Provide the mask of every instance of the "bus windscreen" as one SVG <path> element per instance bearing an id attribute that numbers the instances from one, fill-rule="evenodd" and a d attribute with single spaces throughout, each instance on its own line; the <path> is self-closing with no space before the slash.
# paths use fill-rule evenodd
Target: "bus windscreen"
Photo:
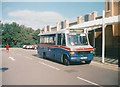
<path id="1" fill-rule="evenodd" d="M 72 46 L 81 45 L 88 45 L 88 41 L 86 35 L 87 34 L 81 34 L 71 33 L 67 35 L 68 39 L 68 44 Z"/>

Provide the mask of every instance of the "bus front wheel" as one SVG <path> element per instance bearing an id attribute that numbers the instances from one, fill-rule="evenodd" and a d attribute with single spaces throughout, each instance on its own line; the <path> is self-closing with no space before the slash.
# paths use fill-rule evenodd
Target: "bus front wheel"
<path id="1" fill-rule="evenodd" d="M 87 61 L 85 61 L 86 64 L 90 64 L 91 62 L 91 60 Z"/>
<path id="2" fill-rule="evenodd" d="M 65 56 L 64 54 L 63 59 L 63 64 L 67 66 L 71 64 L 70 63 L 66 54 Z"/>

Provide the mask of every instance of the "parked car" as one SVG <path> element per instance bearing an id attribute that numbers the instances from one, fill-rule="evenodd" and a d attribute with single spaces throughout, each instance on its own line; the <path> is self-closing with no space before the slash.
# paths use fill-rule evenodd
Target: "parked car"
<path id="1" fill-rule="evenodd" d="M 36 51 L 37 46 L 35 45 L 23 45 L 23 49 L 35 49 Z"/>
<path id="2" fill-rule="evenodd" d="M 23 45 L 23 49 L 26 49 L 26 45 Z"/>

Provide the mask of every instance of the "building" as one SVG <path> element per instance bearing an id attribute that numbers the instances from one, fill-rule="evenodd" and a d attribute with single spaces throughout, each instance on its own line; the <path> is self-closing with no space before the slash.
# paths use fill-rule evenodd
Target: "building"
<path id="1" fill-rule="evenodd" d="M 115 58 L 118 57 L 118 49 L 120 49 L 120 28 L 119 30 L 120 26 L 120 22 L 118 23 L 117 23 L 109 25 L 106 26 L 106 56 L 115 57 Z M 119 13 L 120 9 L 120 2 L 116 1 L 118 0 L 113 0 L 109 1 L 111 0 L 106 0 L 105 3 L 105 16 L 107 17 L 120 15 L 120 11 Z"/>
<path id="2" fill-rule="evenodd" d="M 105 30 L 105 56 L 107 57 L 114 58 L 118 58 L 118 51 L 120 48 L 120 31 L 119 26 L 120 28 L 120 23 L 113 23 L 115 24 L 110 24 L 106 25 Z M 102 28 L 98 28 L 100 29 L 97 29 L 94 31 L 89 32 L 92 34 L 90 35 L 89 36 L 91 41 L 92 46 L 93 45 L 95 44 L 96 52 L 96 56 L 101 56 L 102 54 L 102 48 L 101 50 L 102 46 Z M 120 11 L 119 13 L 120 7 L 120 2 L 114 1 L 116 0 L 105 0 L 105 17 L 110 17 L 120 15 Z M 95 39 L 95 42 L 92 40 L 94 39 L 91 39 L 94 35 Z M 94 43 L 92 43 L 93 41 Z"/>
<path id="3" fill-rule="evenodd" d="M 118 58 L 118 51 L 120 48 L 120 31 L 119 26 L 120 28 L 120 22 L 118 22 L 114 23 L 106 24 L 104 29 L 105 31 L 105 57 L 112 58 Z M 81 25 L 86 23 L 88 24 L 92 21 L 94 23 L 103 19 L 103 16 L 97 16 L 97 12 L 94 11 L 94 12 L 80 16 L 77 17 L 76 21 L 72 22 L 71 22 L 67 20 L 62 21 L 57 23 L 55 26 L 51 27 L 52 26 L 47 26 L 42 30 L 40 31 L 43 32 L 50 32 L 57 31 L 61 29 L 64 29 L 65 28 L 74 26 L 81 27 Z M 83 27 L 89 31 L 88 33 L 90 41 L 90 43 L 95 49 L 95 55 L 98 56 L 102 56 L 102 51 L 103 53 L 102 46 L 102 34 L 103 36 L 102 31 L 102 23 L 99 27 L 99 24 L 98 26 L 94 26 L 94 24 L 91 28 L 90 26 Z M 105 18 L 108 18 L 120 15 L 120 2 L 119 2 L 116 0 L 105 0 L 105 10 L 104 8 L 105 12 Z"/>

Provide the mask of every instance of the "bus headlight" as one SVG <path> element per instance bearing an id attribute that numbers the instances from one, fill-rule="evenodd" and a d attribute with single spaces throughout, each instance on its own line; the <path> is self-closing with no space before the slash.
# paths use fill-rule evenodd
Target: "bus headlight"
<path id="1" fill-rule="evenodd" d="M 70 54 L 74 54 L 76 53 L 71 51 Z"/>
<path id="2" fill-rule="evenodd" d="M 93 54 L 95 52 L 91 51 L 89 52 Z"/>

